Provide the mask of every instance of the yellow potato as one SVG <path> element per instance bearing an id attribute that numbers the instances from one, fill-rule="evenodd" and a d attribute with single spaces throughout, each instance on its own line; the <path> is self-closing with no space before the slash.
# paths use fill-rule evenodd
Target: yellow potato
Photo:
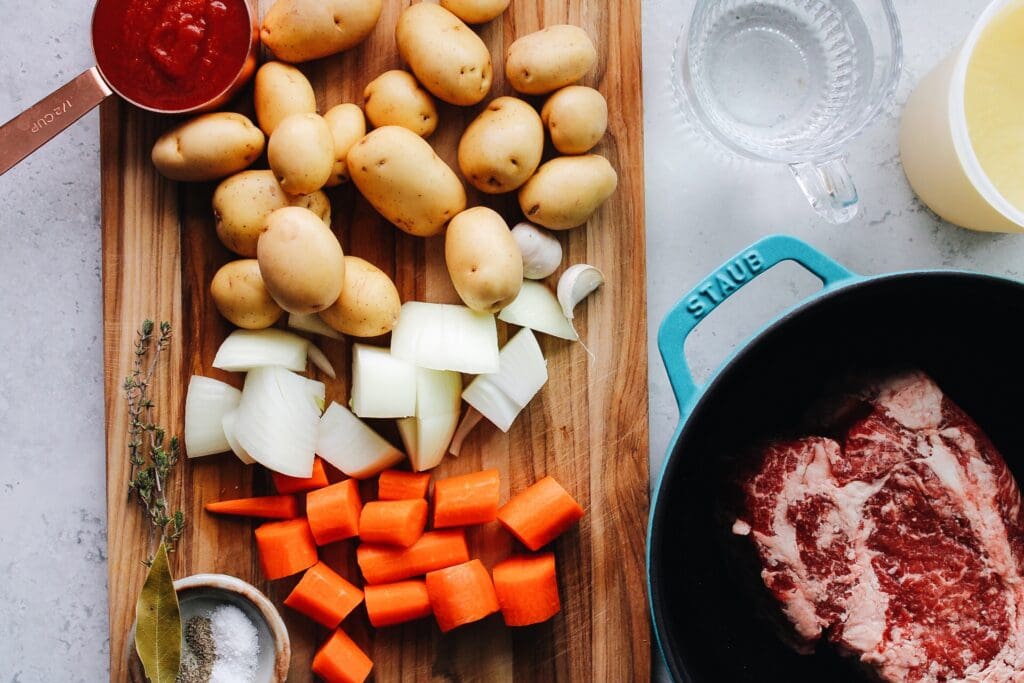
<path id="1" fill-rule="evenodd" d="M 317 109 L 316 97 L 309 80 L 296 67 L 280 62 L 268 62 L 259 67 L 254 80 L 254 100 L 257 122 L 266 135 L 270 136 L 279 122 L 289 115 L 299 113 L 315 113 Z"/>
<path id="2" fill-rule="evenodd" d="M 504 219 L 492 209 L 478 206 L 465 210 L 453 218 L 448 227 L 445 239 L 445 260 L 451 279 L 460 297 L 469 308 L 483 312 L 497 312 L 513 301 L 519 293 L 523 280 L 523 261 L 520 249 Z"/>
<path id="3" fill-rule="evenodd" d="M 391 70 L 382 74 L 369 83 L 364 90 L 364 104 L 366 116 L 374 127 L 389 125 L 402 126 L 425 138 L 429 137 L 437 127 L 438 121 L 437 109 L 429 93 L 423 89 L 410 73 L 399 70 Z"/>
<path id="4" fill-rule="evenodd" d="M 334 163 L 330 178 L 326 184 L 330 187 L 339 185 L 350 180 L 346 162 L 348 150 L 366 134 L 366 124 L 363 112 L 357 105 L 349 103 L 335 105 L 324 114 L 324 119 L 327 123 L 332 135 L 334 146 Z"/>
<path id="5" fill-rule="evenodd" d="M 489 50 L 480 37 L 456 16 L 439 5 L 421 2 L 405 8 L 399 18 L 395 33 L 398 49 L 402 59 L 407 63 L 422 86 L 444 102 L 463 106 L 476 104 L 485 98 L 490 89 L 493 74 Z"/>
<path id="6" fill-rule="evenodd" d="M 267 229 L 259 239 L 257 253 L 260 271 L 267 288 L 277 303 L 289 313 L 313 313 L 325 309 L 337 300 L 343 286 L 345 265 L 343 251 L 336 237 L 317 215 L 302 207 L 286 207 L 272 212 L 267 220 Z"/>
<path id="7" fill-rule="evenodd" d="M 510 4 L 510 0 L 440 0 L 440 5 L 457 16 L 463 21 L 469 24 L 476 24 L 488 22 L 502 14 Z"/>
<path id="8" fill-rule="evenodd" d="M 606 132 L 608 123 L 608 112 L 606 99 L 597 90 L 583 86 L 568 86 L 557 91 L 548 98 L 541 112 L 541 118 L 550 133 L 553 146 L 562 154 L 576 155 L 588 152 L 599 142 Z"/>
<path id="9" fill-rule="evenodd" d="M 280 60 L 293 63 L 313 60 L 347 50 L 362 42 L 372 31 L 378 21 L 382 7 L 382 0 L 276 0 L 264 17 L 260 34 L 262 43 Z"/>
<path id="10" fill-rule="evenodd" d="M 284 312 L 271 296 L 265 285 L 256 259 L 242 259 L 227 263 L 219 269 L 213 278 L 210 287 L 211 296 L 217 309 L 223 317 L 236 326 L 246 329 L 262 329 L 273 325 Z"/>
<path id="11" fill-rule="evenodd" d="M 353 182 L 361 193 L 377 211 L 399 228 L 410 234 L 424 237 L 439 234 L 450 219 L 466 207 L 466 196 L 464 188 L 458 177 L 446 163 L 439 158 L 428 143 L 410 130 L 396 126 L 384 126 L 373 131 L 350 149 L 348 156 L 348 167 Z"/>
<path id="12" fill-rule="evenodd" d="M 243 256 L 255 257 L 257 252 L 257 240 L 266 227 L 266 220 L 271 212 L 290 205 L 306 207 L 317 214 L 330 226 L 330 202 L 321 190 L 308 195 L 291 196 L 284 192 L 271 170 L 247 170 L 233 175 L 220 182 L 213 195 L 213 208 L 217 234 L 227 248 Z"/>
<path id="13" fill-rule="evenodd" d="M 519 191 L 518 200 L 523 213 L 529 221 L 551 229 L 568 229 L 584 224 L 590 217 L 615 191 L 618 179 L 615 171 L 604 156 L 590 155 L 558 157 L 543 164 L 524 186 Z"/>
<path id="14" fill-rule="evenodd" d="M 374 337 L 390 332 L 397 322 L 401 306 L 398 290 L 386 273 L 363 259 L 353 256 L 345 256 L 345 279 L 341 294 L 331 306 L 319 313 L 320 317 L 333 328 L 345 334 L 358 337 Z"/>
<path id="15" fill-rule="evenodd" d="M 170 179 L 182 181 L 207 181 L 221 178 L 246 168 L 262 154 L 265 140 L 264 135 L 248 118 L 240 114 L 229 112 L 218 112 L 201 115 L 177 126 L 159 137 L 152 150 L 152 161 L 159 172 Z"/>
<path id="16" fill-rule="evenodd" d="M 597 51 L 588 34 L 578 26 L 564 24 L 551 26 L 518 39 L 509 46 L 506 61 L 506 76 L 511 86 L 518 92 L 535 95 L 548 93 L 577 81 L 593 68 L 597 60 Z"/>
<path id="17" fill-rule="evenodd" d="M 282 187 L 288 194 L 307 194 L 322 188 L 330 178 L 335 164 L 334 142 L 329 128 L 325 120 L 317 114 L 305 113 L 288 116 L 280 122 L 270 137 L 267 148 L 268 163 Z"/>
<path id="18" fill-rule="evenodd" d="M 534 108 L 522 100 L 512 97 L 501 97 L 492 101 L 466 129 L 458 146 L 458 161 L 463 174 L 470 183 L 485 193 L 500 193 L 515 190 L 528 180 L 537 168 L 543 153 L 544 133 L 541 119 Z"/>

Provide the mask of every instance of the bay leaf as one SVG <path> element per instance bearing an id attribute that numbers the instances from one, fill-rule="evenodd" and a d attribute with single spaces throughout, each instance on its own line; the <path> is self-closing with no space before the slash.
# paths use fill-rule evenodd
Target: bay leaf
<path id="1" fill-rule="evenodd" d="M 180 663 L 182 630 L 178 600 L 171 576 L 165 544 L 161 544 L 151 565 L 136 605 L 136 630 L 135 639 L 136 649 L 144 668 L 146 676 L 151 683 L 175 683 Z"/>

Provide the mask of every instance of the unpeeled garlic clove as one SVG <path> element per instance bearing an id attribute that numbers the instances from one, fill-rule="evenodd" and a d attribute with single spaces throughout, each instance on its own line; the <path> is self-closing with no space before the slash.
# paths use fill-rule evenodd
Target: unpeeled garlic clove
<path id="1" fill-rule="evenodd" d="M 552 274 L 560 265 L 562 258 L 562 245 L 551 233 L 528 222 L 521 222 L 514 227 L 511 232 L 521 251 L 523 260 L 524 276 L 529 279 L 543 279 Z"/>
<path id="2" fill-rule="evenodd" d="M 604 283 L 604 277 L 600 270 L 587 264 L 578 264 L 568 267 L 560 278 L 557 287 L 557 298 L 565 316 L 571 321 L 574 316 L 573 311 L 577 304 L 593 292 Z"/>

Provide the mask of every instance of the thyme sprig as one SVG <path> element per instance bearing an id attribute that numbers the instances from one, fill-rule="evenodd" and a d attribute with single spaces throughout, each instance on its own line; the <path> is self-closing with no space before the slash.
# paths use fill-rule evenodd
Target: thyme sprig
<path id="1" fill-rule="evenodd" d="M 147 318 L 137 332 L 134 344 L 134 356 L 131 375 L 125 378 L 123 387 L 128 405 L 129 427 L 128 453 L 130 464 L 128 494 L 135 497 L 147 513 L 155 534 L 159 534 L 159 542 L 166 545 L 168 552 L 173 552 L 175 544 L 185 531 L 184 513 L 180 510 L 170 513 L 166 495 L 167 481 L 180 456 L 180 444 L 177 436 L 167 437 L 166 429 L 154 423 L 153 414 L 155 405 L 150 395 L 150 388 L 162 354 L 171 342 L 171 324 L 165 321 L 157 325 Z M 151 558 L 144 563 L 151 565 Z"/>

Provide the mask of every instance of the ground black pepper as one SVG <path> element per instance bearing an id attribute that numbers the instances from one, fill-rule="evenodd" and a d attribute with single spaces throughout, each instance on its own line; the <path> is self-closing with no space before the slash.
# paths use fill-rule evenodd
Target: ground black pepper
<path id="1" fill-rule="evenodd" d="M 187 623 L 184 630 L 184 644 L 180 669 L 175 683 L 207 683 L 210 679 L 216 654 L 210 619 L 205 616 L 197 616 L 190 619 Z"/>

